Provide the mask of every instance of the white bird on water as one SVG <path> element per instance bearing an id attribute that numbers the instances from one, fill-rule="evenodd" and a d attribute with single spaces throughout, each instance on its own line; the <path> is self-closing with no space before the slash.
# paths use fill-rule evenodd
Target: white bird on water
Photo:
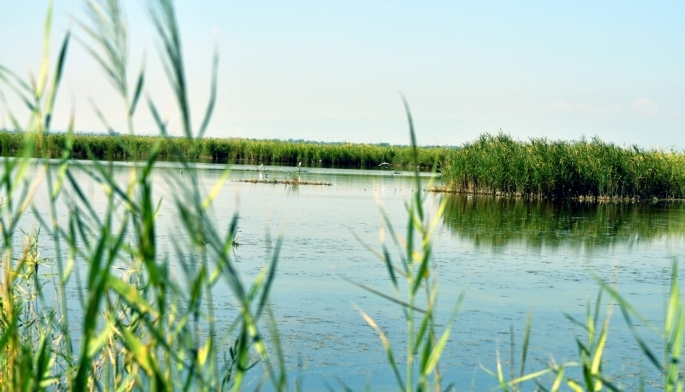
<path id="1" fill-rule="evenodd" d="M 258 169 L 259 171 L 263 171 L 264 170 L 264 166 L 265 165 L 261 164 Z"/>

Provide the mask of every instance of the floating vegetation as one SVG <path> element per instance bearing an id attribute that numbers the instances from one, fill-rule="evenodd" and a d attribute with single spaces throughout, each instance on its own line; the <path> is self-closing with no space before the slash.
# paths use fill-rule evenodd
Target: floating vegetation
<path id="1" fill-rule="evenodd" d="M 657 199 L 685 199 L 685 155 L 679 152 L 656 149 L 646 150 L 637 146 L 623 147 L 594 138 L 575 141 L 551 141 L 545 138 L 534 138 L 527 142 L 514 140 L 511 136 L 502 133 L 495 135 L 484 134 L 477 140 L 453 151 L 442 167 L 443 187 L 433 190 L 550 199 L 634 200 Z"/>
<path id="2" fill-rule="evenodd" d="M 236 180 L 233 182 L 238 182 L 258 184 L 271 184 L 273 185 L 280 184 L 297 186 L 300 185 L 326 186 L 332 186 L 332 183 L 325 182 L 309 181 L 305 181 L 294 179 L 285 179 L 281 180 L 275 179 L 248 179 Z"/>

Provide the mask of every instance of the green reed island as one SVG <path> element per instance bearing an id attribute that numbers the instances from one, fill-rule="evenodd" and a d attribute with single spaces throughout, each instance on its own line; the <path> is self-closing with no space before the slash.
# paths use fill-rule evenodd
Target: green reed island
<path id="1" fill-rule="evenodd" d="M 503 133 L 495 135 L 485 134 L 477 140 L 452 151 L 441 166 L 443 185 L 440 190 L 448 191 L 516 196 L 551 199 L 681 199 L 685 197 L 685 155 L 681 152 L 656 149 L 646 150 L 636 146 L 625 147 L 601 141 L 597 138 L 574 141 L 551 141 L 545 138 L 534 138 L 527 141 L 519 141 Z"/>

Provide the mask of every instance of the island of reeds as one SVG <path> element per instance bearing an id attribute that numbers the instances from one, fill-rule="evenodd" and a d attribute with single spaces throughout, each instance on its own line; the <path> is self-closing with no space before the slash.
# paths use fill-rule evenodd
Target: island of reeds
<path id="1" fill-rule="evenodd" d="M 528 141 L 519 141 L 504 133 L 495 135 L 485 134 L 478 139 L 450 152 L 441 166 L 443 185 L 435 189 L 445 191 L 549 199 L 630 200 L 661 199 L 685 199 L 685 155 L 681 152 L 658 149 L 646 150 L 635 145 L 627 147 L 601 141 L 597 138 L 568 141 L 552 141 L 545 138 L 533 138 Z"/>

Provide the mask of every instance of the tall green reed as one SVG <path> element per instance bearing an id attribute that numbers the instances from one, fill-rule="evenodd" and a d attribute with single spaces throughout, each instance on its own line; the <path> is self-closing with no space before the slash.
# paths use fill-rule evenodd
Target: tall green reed
<path id="1" fill-rule="evenodd" d="M 411 147 L 347 143 L 335 144 L 326 144 L 311 142 L 296 142 L 276 140 L 260 140 L 237 138 L 220 138 L 204 137 L 192 139 L 185 137 L 167 137 L 118 134 L 107 125 L 106 129 L 112 131 L 110 135 L 74 135 L 72 155 L 77 158 L 88 159 L 89 153 L 101 160 L 110 157 L 118 159 L 145 160 L 155 143 L 160 143 L 159 158 L 166 159 L 177 159 L 181 158 L 210 160 L 219 163 L 235 162 L 293 164 L 300 162 L 307 166 L 340 166 L 369 168 L 376 167 L 383 162 L 390 162 L 396 169 L 410 170 L 412 159 Z M 437 162 L 443 162 L 450 153 L 451 149 L 447 147 L 418 147 L 418 164 L 425 170 L 429 170 Z M 10 154 L 21 150 L 21 138 L 14 132 L 0 130 L 0 141 Z M 47 136 L 46 151 L 53 157 L 59 157 L 63 148 L 66 134 L 54 133 Z M 135 110 L 135 101 L 129 104 Z M 39 156 L 43 150 L 37 150 Z M 133 128 L 132 122 L 128 128 Z M 142 84 L 144 79 L 139 79 Z"/>
<path id="2" fill-rule="evenodd" d="M 500 133 L 496 135 L 482 135 L 479 139 L 456 150 L 445 160 L 442 172 L 445 189 L 454 191 L 554 199 L 582 198 L 647 199 L 655 198 L 668 199 L 685 197 L 685 155 L 676 151 L 645 150 L 635 146 L 624 148 L 598 139 L 573 141 L 551 141 L 545 138 L 534 138 L 527 142 L 516 141 L 509 135 Z"/>
<path id="3" fill-rule="evenodd" d="M 176 190 L 172 204 L 178 213 L 186 243 L 178 242 L 174 256 L 164 256 L 158 251 L 156 218 L 163 203 L 154 197 L 152 176 L 163 139 L 156 140 L 144 165 L 132 167 L 129 183 L 121 184 L 114 179 L 113 167 L 88 149 L 89 166 L 70 160 L 74 151 L 73 118 L 60 150 L 60 161 L 56 171 L 47 160 L 51 154 L 46 144 L 53 109 L 71 35 L 67 33 L 50 83 L 48 79 L 48 41 L 52 11 L 48 10 L 44 56 L 38 83 L 25 82 L 3 66 L 0 76 L 31 110 L 28 125 L 22 126 L 10 111 L 10 118 L 24 141 L 19 156 L 3 160 L 2 193 L 3 272 L 0 353 L 0 379 L 2 387 L 11 390 L 33 390 L 52 386 L 58 389 L 89 390 L 99 389 L 150 390 L 188 389 L 211 390 L 241 389 L 257 358 L 264 363 L 266 377 L 277 391 L 285 388 L 286 382 L 282 358 L 273 364 L 261 332 L 260 321 L 266 313 L 268 330 L 275 331 L 267 311 L 267 301 L 277 265 L 280 239 L 264 271 L 250 285 L 242 281 L 231 254 L 239 219 L 236 213 L 227 229 L 218 228 L 212 217 L 211 207 L 229 173 L 227 169 L 212 190 L 204 191 L 194 176 L 167 179 Z M 118 0 L 87 1 L 87 20 L 80 23 L 87 37 L 80 40 L 100 65 L 124 103 L 128 131 L 133 134 L 133 120 L 144 85 L 144 70 L 139 73 L 133 90 L 128 85 L 125 20 Z M 163 54 L 187 140 L 202 136 L 211 117 L 215 99 L 216 77 L 212 80 L 212 91 L 205 115 L 197 132 L 192 131 L 181 48 L 173 5 L 168 0 L 151 1 L 150 14 L 163 44 Z M 53 278 L 38 274 L 35 240 L 18 258 L 14 239 L 25 211 L 31 207 L 31 201 L 44 176 L 47 187 L 50 216 L 38 220 L 51 239 L 57 272 Z M 226 328 L 217 329 L 213 293 L 219 283 L 227 286 L 232 292 L 236 309 L 233 322 Z M 77 179 L 77 173 L 84 173 L 104 190 L 105 206 L 94 206 Z M 28 168 L 37 150 L 43 156 L 41 174 L 26 186 Z M 56 294 L 53 301 L 33 301 L 43 297 L 49 280 L 54 279 Z M 78 310 L 75 315 L 65 293 L 70 286 L 76 286 Z M 163 136 L 167 130 L 152 100 L 147 102 Z M 96 105 L 94 109 L 109 132 L 117 133 Z M 70 211 L 66 222 L 57 217 L 62 209 Z M 130 154 L 138 153 L 122 142 L 118 145 Z M 191 172 L 193 165 L 182 159 L 183 168 Z M 180 264 L 180 271 L 172 271 L 174 261 Z M 88 266 L 81 277 L 80 265 Z M 224 346 L 231 347 L 221 359 Z M 217 55 L 213 67 L 216 76 Z M 4 153 L 10 149 L 3 143 Z"/>
<path id="4" fill-rule="evenodd" d="M 357 286 L 391 302 L 398 305 L 401 309 L 406 326 L 406 342 L 405 353 L 406 367 L 403 375 L 398 363 L 398 359 L 392 344 L 375 320 L 360 308 L 358 310 L 366 322 L 378 333 L 399 390 L 409 391 L 442 390 L 443 379 L 439 365 L 440 358 L 450 336 L 452 326 L 463 299 L 463 294 L 457 299 L 452 315 L 442 333 L 438 334 L 436 319 L 438 288 L 437 274 L 431 265 L 432 245 L 432 237 L 435 229 L 440 222 L 445 206 L 445 202 L 441 203 L 434 216 L 430 217 L 424 209 L 425 194 L 417 191 L 413 193 L 410 201 L 406 206 L 408 219 L 406 237 L 402 238 L 395 230 L 388 216 L 381 205 L 381 212 L 391 239 L 399 251 L 399 262 L 392 257 L 385 240 L 385 230 L 381 230 L 382 246 L 382 253 L 376 253 L 386 268 L 394 294 L 388 295 L 376 289 L 356 282 L 349 281 Z M 421 182 L 418 172 L 418 151 L 412 117 L 406 101 L 404 101 L 409 126 L 412 151 L 412 164 L 416 190 L 421 189 Z"/>
<path id="5" fill-rule="evenodd" d="M 44 303 L 41 283 L 37 277 L 40 263 L 34 237 L 20 252 L 15 247 L 15 237 L 20 230 L 22 221 L 40 184 L 41 176 L 31 179 L 26 177 L 34 148 L 44 143 L 43 131 L 50 128 L 52 114 L 64 67 L 70 36 L 68 31 L 62 42 L 56 67 L 51 74 L 49 70 L 48 56 L 50 27 L 52 22 L 52 8 L 50 7 L 46 16 L 43 55 L 38 78 L 25 81 L 4 66 L 0 66 L 0 80 L 13 91 L 29 111 L 29 117 L 24 126 L 10 111 L 9 116 L 14 128 L 30 130 L 21 135 L 23 140 L 23 150 L 14 160 L 4 160 L 0 186 L 2 201 L 0 205 L 0 228 L 2 232 L 2 281 L 0 288 L 2 305 L 0 323 L 2 327 L 0 341 L 0 365 L 3 370 L 0 376 L 0 388 L 8 390 L 30 390 L 41 389 L 56 382 L 53 371 L 57 358 L 57 353 L 67 348 L 62 334 L 53 337 L 52 323 L 59 323 L 61 316 L 56 308 L 40 311 L 39 305 Z"/>
<path id="6" fill-rule="evenodd" d="M 526 324 L 523 343 L 521 349 L 520 370 L 517 375 L 514 368 L 514 358 L 513 327 L 511 331 L 511 353 L 509 378 L 503 369 L 503 364 L 498 352 L 496 370 L 483 369 L 498 381 L 498 389 L 505 391 L 522 391 L 533 385 L 536 391 L 558 391 L 566 389 L 576 392 L 588 391 L 595 392 L 607 390 L 611 391 L 634 390 L 644 391 L 646 387 L 644 371 L 639 376 L 637 388 L 626 389 L 612 380 L 616 376 L 605 372 L 606 352 L 610 331 L 609 327 L 614 306 L 619 308 L 629 331 L 633 336 L 639 352 L 654 368 L 662 380 L 658 388 L 667 391 L 681 391 L 685 385 L 681 361 L 685 328 L 685 308 L 680 287 L 678 261 L 674 260 L 671 267 L 670 285 L 666 303 L 663 325 L 659 326 L 650 321 L 622 296 L 616 287 L 596 277 L 600 289 L 593 306 L 588 302 L 585 320 L 581 321 L 566 313 L 567 319 L 581 329 L 582 334 L 575 337 L 575 343 L 578 350 L 578 358 L 559 363 L 550 355 L 550 363 L 541 369 L 528 373 L 524 372 L 527 355 L 530 347 L 530 332 L 533 327 L 530 314 Z M 636 319 L 651 332 L 661 338 L 662 359 L 641 335 L 633 319 Z M 612 301 L 606 305 L 603 322 L 600 315 L 603 295 L 609 295 Z"/>

